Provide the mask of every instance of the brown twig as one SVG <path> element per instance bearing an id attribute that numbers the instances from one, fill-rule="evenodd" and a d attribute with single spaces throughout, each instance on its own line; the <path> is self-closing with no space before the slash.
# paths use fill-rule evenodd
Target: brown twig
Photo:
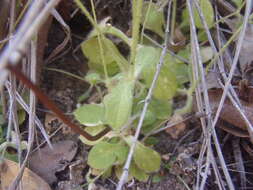
<path id="1" fill-rule="evenodd" d="M 93 141 L 97 140 L 109 132 L 111 130 L 108 125 L 103 131 L 94 136 L 91 135 L 86 132 L 78 126 L 70 121 L 64 114 L 48 97 L 35 85 L 21 72 L 14 66 L 13 66 L 9 64 L 6 66 L 6 70 L 7 69 L 12 73 L 29 88 L 35 93 L 38 98 L 44 105 L 46 107 L 55 113 L 56 116 L 60 118 L 63 122 L 64 123 L 72 129 L 72 130 L 81 135 L 87 139 L 91 141 Z"/>

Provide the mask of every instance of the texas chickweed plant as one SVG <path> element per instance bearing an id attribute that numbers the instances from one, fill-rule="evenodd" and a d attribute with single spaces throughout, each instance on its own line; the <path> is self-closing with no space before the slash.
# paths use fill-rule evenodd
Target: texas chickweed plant
<path id="1" fill-rule="evenodd" d="M 162 39 L 164 39 L 165 18 L 164 17 L 163 9 L 155 3 L 151 2 L 133 1 L 132 18 L 132 37 L 130 38 L 117 28 L 108 23 L 108 17 L 97 24 L 94 7 L 92 3 L 93 17 L 79 1 L 75 0 L 77 4 L 92 24 L 94 29 L 90 33 L 85 41 L 81 44 L 82 52 L 88 59 L 89 71 L 86 76 L 86 81 L 90 83 L 91 87 L 95 87 L 101 92 L 106 90 L 107 94 L 103 96 L 100 92 L 100 98 L 96 103 L 84 104 L 74 111 L 75 118 L 82 124 L 87 126 L 84 130 L 92 135 L 96 135 L 108 126 L 112 129 L 111 131 L 96 141 L 90 141 L 80 136 L 81 141 L 86 144 L 92 146 L 88 156 L 88 164 L 91 168 L 89 173 L 98 176 L 111 176 L 113 171 L 119 178 L 122 172 L 122 169 L 129 153 L 129 149 L 133 142 L 133 135 L 139 119 L 143 106 L 143 101 L 147 95 L 148 91 L 153 80 L 162 51 L 162 48 L 150 42 L 144 32 L 147 30 L 151 31 Z M 173 114 L 181 114 L 186 113 L 191 104 L 192 83 L 190 75 L 191 67 L 169 53 L 166 53 L 164 57 L 164 63 L 158 78 L 143 122 L 141 134 L 147 139 L 147 135 L 159 126 L 169 120 Z M 141 181 L 147 181 L 150 173 L 159 171 L 161 161 L 161 157 L 156 151 L 145 145 L 145 142 L 138 141 L 136 145 L 129 171 L 129 179 L 135 178 Z M 177 96 L 179 92 L 188 95 L 186 106 L 178 110 L 173 110 L 173 97 Z M 127 56 L 120 53 L 120 52 L 110 36 L 116 37 L 129 46 L 130 52 Z M 186 55 L 187 48 L 177 54 L 181 55 Z M 186 82 L 190 88 L 185 90 Z M 143 29 L 141 32 L 141 25 Z"/>

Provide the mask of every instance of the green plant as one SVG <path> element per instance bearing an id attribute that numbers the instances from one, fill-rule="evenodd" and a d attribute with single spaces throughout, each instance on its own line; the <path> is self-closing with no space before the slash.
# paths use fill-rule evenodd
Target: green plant
<path id="1" fill-rule="evenodd" d="M 133 142 L 133 130 L 136 126 L 138 117 L 142 109 L 142 101 L 146 96 L 153 79 L 161 54 L 161 49 L 147 41 L 143 30 L 139 39 L 139 31 L 140 23 L 146 29 L 151 30 L 162 38 L 165 36 L 163 30 L 165 22 L 163 12 L 156 3 L 148 2 L 143 2 L 143 8 L 139 7 L 142 4 L 133 3 L 133 27 L 132 38 L 127 37 L 124 33 L 108 23 L 106 18 L 97 25 L 94 8 L 93 13 L 94 19 L 78 0 L 76 2 L 93 25 L 94 29 L 87 38 L 81 45 L 83 53 L 88 59 L 89 72 L 85 79 L 92 85 L 100 88 L 101 85 L 106 87 L 107 94 L 95 103 L 85 104 L 75 110 L 74 114 L 76 119 L 82 124 L 87 126 L 84 130 L 92 135 L 96 135 L 109 125 L 113 130 L 96 141 L 90 141 L 82 137 L 79 138 L 86 144 L 93 146 L 90 151 L 88 157 L 88 163 L 95 173 L 106 175 L 110 175 L 113 167 L 116 175 L 120 176 L 125 161 L 130 147 Z M 158 126 L 168 120 L 173 113 L 173 98 L 180 92 L 184 91 L 190 97 L 193 90 L 184 90 L 185 84 L 190 82 L 190 67 L 178 59 L 167 53 L 164 60 L 164 65 L 161 70 L 148 110 L 145 117 L 142 132 L 143 135 L 147 134 Z M 158 153 L 140 142 L 137 143 L 130 169 L 130 176 L 142 181 L 146 181 L 150 173 L 158 171 L 160 167 L 161 159 Z M 114 35 L 128 45 L 131 51 L 129 55 L 122 55 L 114 43 L 107 35 Z M 190 54 L 187 47 L 178 53 L 178 55 L 184 55 L 187 59 Z M 208 61 L 213 57 L 204 52 L 205 61 Z M 185 107 L 177 112 L 182 114 L 188 111 Z M 188 98 L 187 109 L 191 104 L 191 98 Z M 208 18 L 208 24 L 212 24 L 211 20 L 212 18 Z M 202 51 L 208 51 L 209 50 L 206 46 Z M 208 9 L 212 6 L 208 4 Z M 140 12 L 143 12 L 142 17 Z"/>

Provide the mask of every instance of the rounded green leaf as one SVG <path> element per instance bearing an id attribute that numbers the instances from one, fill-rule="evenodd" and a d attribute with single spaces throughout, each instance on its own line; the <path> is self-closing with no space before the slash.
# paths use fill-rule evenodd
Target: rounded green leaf
<path id="1" fill-rule="evenodd" d="M 152 99 L 150 103 L 150 108 L 152 111 L 152 112 L 156 114 L 156 118 L 159 119 L 168 119 L 168 117 L 170 117 L 172 113 L 172 105 L 171 101 L 166 100 Z"/>
<path id="2" fill-rule="evenodd" d="M 137 142 L 136 145 L 134 152 L 134 156 L 133 154 L 134 161 L 138 168 L 146 172 L 147 173 L 158 171 L 160 167 L 161 163 L 161 158 L 159 154 L 155 151 L 145 146 L 139 142 Z M 129 136 L 124 138 L 125 142 L 130 146 L 132 145 L 134 137 L 133 136 Z"/>
<path id="3" fill-rule="evenodd" d="M 143 7 L 143 16 L 141 22 L 144 26 L 145 28 L 150 30 L 158 34 L 162 37 L 164 36 L 164 33 L 163 28 L 165 21 L 164 17 L 163 10 L 158 7 L 155 3 L 149 2 L 144 2 Z"/>
<path id="4" fill-rule="evenodd" d="M 157 171 L 160 169 L 161 159 L 160 155 L 155 151 L 150 148 L 149 148 L 138 142 L 137 142 L 133 158 L 134 158 L 135 163 L 138 167 L 140 169 L 148 173 Z"/>
<path id="5" fill-rule="evenodd" d="M 104 109 L 103 105 L 99 104 L 86 104 L 78 108 L 74 111 L 74 115 L 77 120 L 82 124 L 88 126 L 95 126 L 103 124 L 104 114 Z"/>
<path id="6" fill-rule="evenodd" d="M 212 27 L 212 26 L 214 22 L 214 11 L 212 5 L 209 0 L 199 0 L 199 4 L 205 19 L 207 24 L 209 28 Z M 203 29 L 205 27 L 202 24 L 200 17 L 196 8 L 194 8 L 194 16 L 195 24 L 197 28 Z"/>
<path id="7" fill-rule="evenodd" d="M 101 38 L 101 42 L 103 50 L 103 52 L 101 50 L 98 39 L 97 37 L 93 37 L 83 42 L 81 46 L 82 50 L 84 54 L 89 60 L 88 64 L 90 69 L 96 70 L 96 71 L 101 73 L 104 74 L 104 69 L 102 57 L 102 52 L 104 56 L 104 58 L 105 64 L 109 75 L 113 75 L 115 74 L 119 71 L 119 67 L 118 65 L 124 64 L 127 62 L 123 56 L 121 54 L 117 48 L 113 43 L 112 41 L 106 38 Z"/>
<path id="8" fill-rule="evenodd" d="M 133 95 L 133 82 L 128 80 L 124 78 L 122 78 L 122 80 L 113 88 L 112 89 L 110 93 L 105 96 L 103 102 L 105 106 L 105 122 L 110 125 L 113 129 L 117 131 L 121 129 L 121 128 L 128 120 L 131 114 L 132 109 Z"/>
<path id="9" fill-rule="evenodd" d="M 164 64 L 168 67 L 169 67 L 172 72 L 175 73 L 176 78 L 178 83 L 181 84 L 185 84 L 183 83 L 189 82 L 189 73 L 188 75 L 189 70 L 189 66 L 186 64 L 185 64 L 181 62 L 183 61 L 176 59 L 169 54 L 166 54 L 164 61 Z M 183 57 L 187 59 L 189 59 L 189 52 L 186 50 L 182 50 L 184 51 L 180 51 L 179 55 Z M 182 55 L 183 53 L 183 56 Z"/>
<path id="10" fill-rule="evenodd" d="M 145 70 L 145 67 L 150 67 L 150 66 L 155 64 L 158 63 L 160 55 L 160 50 L 153 47 L 146 46 L 142 46 L 138 49 L 135 61 L 135 78 L 137 78 L 141 73 L 144 68 Z"/>
<path id="11" fill-rule="evenodd" d="M 157 99 L 162 99 L 164 100 L 173 98 L 175 94 L 178 87 L 177 79 L 175 73 L 173 73 L 169 65 L 164 64 L 161 70 L 158 78 L 156 84 L 153 94 Z M 156 66 L 159 62 L 160 52 L 160 50 L 153 48 L 144 46 L 143 52 L 144 51 L 146 51 L 146 55 L 147 54 L 143 63 L 139 62 L 143 65 L 141 70 L 142 77 L 145 83 L 149 88 L 153 80 L 155 72 L 156 72 Z M 152 58 L 148 59 L 149 56 L 153 56 Z"/>
<path id="12" fill-rule="evenodd" d="M 125 162 L 129 151 L 129 147 L 125 145 L 117 144 L 115 144 L 115 146 L 114 150 L 115 154 L 117 157 L 117 164 L 124 164 L 124 162 Z"/>
<path id="13" fill-rule="evenodd" d="M 158 99 L 165 100 L 172 99 L 176 93 L 178 86 L 175 74 L 169 70 L 166 70 L 165 68 L 163 69 L 162 69 L 160 73 L 157 81 L 156 86 L 153 93 L 153 96 Z"/>
<path id="14" fill-rule="evenodd" d="M 100 143 L 94 146 L 90 151 L 88 157 L 88 165 L 96 169 L 106 169 L 113 165 L 116 160 L 116 156 L 114 153 L 114 149 L 112 144 L 105 142 L 100 142 Z"/>
<path id="15" fill-rule="evenodd" d="M 129 172 L 131 176 L 132 176 L 138 180 L 143 182 L 147 182 L 149 175 L 147 174 L 142 170 L 138 168 L 134 162 L 132 162 L 130 166 L 130 172 Z"/>

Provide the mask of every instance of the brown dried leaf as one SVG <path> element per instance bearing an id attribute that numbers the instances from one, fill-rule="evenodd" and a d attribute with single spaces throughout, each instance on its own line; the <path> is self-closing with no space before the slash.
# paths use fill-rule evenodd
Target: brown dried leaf
<path id="1" fill-rule="evenodd" d="M 67 165 L 62 163 L 70 162 L 73 159 L 75 155 L 77 150 L 77 146 L 76 145 L 73 141 L 67 140 L 63 141 L 52 144 L 53 148 L 52 150 L 48 145 L 40 150 L 36 151 L 33 155 L 32 153 L 29 163 L 30 169 L 36 173 L 40 176 L 46 181 L 50 184 L 51 184 L 57 180 L 55 173 Z"/>
<path id="2" fill-rule="evenodd" d="M 17 163 L 10 160 L 4 160 L 4 161 L 1 165 L 0 174 L 0 178 L 1 182 L 0 189 L 3 190 L 8 190 L 9 187 L 12 183 L 19 171 L 19 166 Z M 22 183 L 23 189 L 28 190 L 51 190 L 50 186 L 41 178 L 33 172 L 27 168 L 24 171 L 22 179 Z"/>
<path id="3" fill-rule="evenodd" d="M 237 129 L 234 130 L 233 128 L 228 128 L 228 126 L 224 126 L 224 129 L 229 132 L 228 130 L 231 129 L 230 133 L 237 136 L 244 137 L 245 137 L 245 133 L 247 133 L 247 128 L 245 123 L 242 117 L 237 110 L 232 104 L 228 98 L 227 97 L 224 104 L 220 115 L 220 119 L 221 119 L 237 128 Z M 222 95 L 222 91 L 221 89 L 217 89 L 215 90 L 209 90 L 208 92 L 212 110 L 213 112 L 217 110 Z M 240 100 L 241 103 L 247 117 L 252 124 L 253 122 L 253 104 Z"/>
<path id="4" fill-rule="evenodd" d="M 187 125 L 183 122 L 180 123 L 175 125 L 171 127 L 166 129 L 166 131 L 169 135 L 170 134 L 173 139 L 178 139 L 185 130 L 186 126 Z M 181 115 L 174 115 L 171 120 L 170 123 L 178 123 L 179 121 L 183 121 L 183 119 Z"/>

